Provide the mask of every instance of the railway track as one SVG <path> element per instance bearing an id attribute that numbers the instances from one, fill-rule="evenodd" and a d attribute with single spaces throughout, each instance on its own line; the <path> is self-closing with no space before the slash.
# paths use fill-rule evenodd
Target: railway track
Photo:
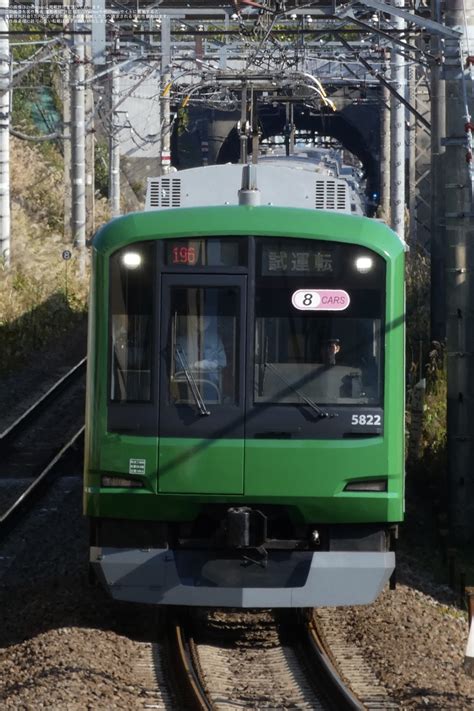
<path id="1" fill-rule="evenodd" d="M 169 621 L 166 645 L 172 684 L 177 691 L 179 708 L 220 711 L 238 708 L 270 708 L 330 710 L 397 709 L 383 693 L 376 679 L 361 671 L 365 663 L 361 659 L 358 671 L 353 664 L 343 680 L 334 663 L 334 657 L 328 649 L 316 617 L 295 613 L 209 611 L 197 613 L 198 617 L 181 616 Z M 355 675 L 365 681 L 357 686 L 362 695 L 356 695 L 347 683 Z M 339 668 L 345 669 L 343 655 L 339 654 L 337 662 Z"/>
<path id="2" fill-rule="evenodd" d="M 192 711 L 205 711 L 214 708 L 208 694 L 207 688 L 204 681 L 195 642 L 188 629 L 177 619 L 169 623 L 166 645 L 168 658 L 170 662 L 169 668 L 172 673 L 172 682 L 181 703 Z"/>
<path id="3" fill-rule="evenodd" d="M 72 385 L 76 384 L 77 380 L 84 376 L 87 358 L 83 358 L 74 366 L 34 403 L 0 434 L 0 453 L 5 454 L 8 450 L 21 435 L 38 420 L 39 416 L 67 389 Z"/>
<path id="4" fill-rule="evenodd" d="M 75 459 L 82 450 L 84 427 L 83 423 L 84 401 L 84 376 L 86 359 L 83 359 L 75 366 L 4 431 L 0 435 L 0 537 L 4 537 L 15 525 L 19 517 L 32 507 L 58 473 L 58 465 L 72 454 Z"/>

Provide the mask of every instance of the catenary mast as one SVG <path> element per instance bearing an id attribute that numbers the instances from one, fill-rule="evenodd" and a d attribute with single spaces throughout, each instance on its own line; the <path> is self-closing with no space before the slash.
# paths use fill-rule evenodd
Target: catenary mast
<path id="1" fill-rule="evenodd" d="M 85 55 L 84 36 L 81 32 L 84 18 L 76 6 L 75 11 L 73 42 L 73 60 L 71 75 L 71 143 L 72 149 L 71 153 L 72 211 L 72 233 L 74 244 L 79 252 L 79 262 L 81 274 L 85 269 L 86 227 L 86 163 L 85 140 Z"/>
<path id="2" fill-rule="evenodd" d="M 405 234 L 405 116 L 406 112 L 404 104 L 393 94 L 391 100 L 391 159 L 390 163 L 391 173 L 390 189 L 391 193 L 391 224 L 394 231 L 404 240 Z M 405 60 L 399 48 L 394 45 L 391 55 L 391 85 L 401 96 L 405 96 L 406 82 L 405 72 L 406 74 Z M 402 31 L 406 25 L 402 17 L 394 16 L 394 24 L 397 30 Z M 404 0 L 392 0 L 392 5 L 403 9 L 405 4 Z"/>
<path id="3" fill-rule="evenodd" d="M 9 0 L 0 0 L 0 123 L 0 259 L 6 267 L 10 267 L 10 154 L 9 136 L 10 120 L 10 61 L 8 29 L 9 31 L 9 22 L 5 15 L 9 7 Z"/>
<path id="4" fill-rule="evenodd" d="M 444 247 L 445 243 L 444 214 L 444 160 L 445 148 L 442 140 L 446 135 L 446 107 L 445 84 L 442 74 L 443 70 L 441 60 L 443 49 L 443 41 L 439 35 L 433 34 L 431 38 L 431 51 L 436 59 L 431 63 L 430 72 L 431 106 L 431 215 L 430 219 L 431 245 L 431 339 L 442 342 L 446 338 L 446 320 L 444 274 Z M 432 0 L 431 15 L 433 20 L 440 23 L 442 19 L 441 10 L 441 0 Z"/>
<path id="5" fill-rule="evenodd" d="M 472 105 L 471 82 L 465 82 L 466 63 L 474 50 L 474 0 L 451 0 L 446 5 L 445 17 L 446 25 L 462 32 L 462 57 L 459 56 L 458 41 L 445 39 L 446 115 L 446 149 L 444 166 L 446 210 L 445 214 L 446 228 L 445 277 L 446 289 L 448 398 L 448 464 L 451 528 L 456 542 L 461 543 L 474 540 L 474 473 L 472 465 L 474 458 L 474 284 L 473 276 L 474 258 L 474 227 L 470 167 L 472 163 L 471 136 L 471 122 L 468 105 Z"/>

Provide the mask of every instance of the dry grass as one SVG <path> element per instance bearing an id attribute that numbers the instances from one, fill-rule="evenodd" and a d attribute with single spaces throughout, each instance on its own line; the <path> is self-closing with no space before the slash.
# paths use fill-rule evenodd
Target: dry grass
<path id="1" fill-rule="evenodd" d="M 79 277 L 77 260 L 73 258 L 67 265 L 67 290 L 66 285 L 66 264 L 62 258 L 63 250 L 72 247 L 63 238 L 64 192 L 64 179 L 61 156 L 50 151 L 51 157 L 48 161 L 36 146 L 12 138 L 11 172 L 12 218 L 11 256 L 12 266 L 8 271 L 0 263 L 0 372 L 16 367 L 27 359 L 33 352 L 67 332 L 83 314 L 86 307 L 88 279 Z"/>

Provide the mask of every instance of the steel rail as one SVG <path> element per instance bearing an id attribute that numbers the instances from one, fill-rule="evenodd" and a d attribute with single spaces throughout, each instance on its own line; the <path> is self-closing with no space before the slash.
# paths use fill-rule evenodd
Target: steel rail
<path id="1" fill-rule="evenodd" d="M 85 357 L 75 365 L 72 369 L 61 378 L 45 393 L 16 420 L 6 429 L 0 435 L 0 451 L 3 451 L 19 433 L 23 431 L 44 409 L 47 405 L 84 370 L 87 360 Z"/>
<path id="2" fill-rule="evenodd" d="M 168 651 L 171 661 L 170 670 L 173 674 L 176 689 L 185 702 L 185 708 L 191 711 L 213 711 L 214 706 L 208 697 L 199 667 L 197 656 L 192 638 L 187 635 L 185 629 L 181 623 L 174 620 L 170 622 L 170 628 L 167 635 Z"/>
<path id="3" fill-rule="evenodd" d="M 317 624 L 313 616 L 306 624 L 306 635 L 304 656 L 306 660 L 309 677 L 315 679 L 318 689 L 322 687 L 327 696 L 329 701 L 337 711 L 363 711 L 367 709 L 345 684 L 330 658 Z"/>
<path id="4" fill-rule="evenodd" d="M 83 425 L 75 434 L 60 450 L 27 488 L 16 500 L 7 511 L 0 515 L 0 539 L 4 538 L 6 534 L 12 530 L 18 520 L 33 504 L 48 485 L 52 483 L 57 474 L 55 470 L 57 464 L 64 456 L 76 443 L 84 433 L 85 428 Z"/>
<path id="5" fill-rule="evenodd" d="M 330 652 L 325 644 L 314 619 L 307 620 L 302 610 L 280 611 L 280 624 L 289 631 L 292 646 L 297 654 L 298 662 L 305 678 L 312 686 L 316 698 L 335 711 L 365 711 L 366 707 L 345 684 L 330 657 Z M 198 650 L 189 629 L 190 621 L 180 622 L 176 618 L 169 622 L 167 641 L 170 660 L 170 672 L 184 708 L 201 711 L 212 710 L 217 707 L 211 698 L 201 669 Z M 212 692 L 212 681 L 209 681 L 210 688 Z"/>

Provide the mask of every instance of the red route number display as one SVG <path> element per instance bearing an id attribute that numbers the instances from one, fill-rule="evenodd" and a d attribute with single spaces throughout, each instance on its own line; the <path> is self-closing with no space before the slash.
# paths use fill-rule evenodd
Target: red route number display
<path id="1" fill-rule="evenodd" d="M 197 238 L 192 240 L 166 241 L 165 263 L 174 267 L 232 267 L 246 264 L 246 252 L 241 248 L 241 244 L 246 247 L 246 243 L 232 239 L 208 238 L 203 239 Z"/>
<path id="2" fill-rule="evenodd" d="M 191 265 L 195 265 L 197 261 L 197 255 L 195 247 L 179 246 L 174 246 L 171 251 L 171 263 L 176 265 L 181 264 Z"/>

